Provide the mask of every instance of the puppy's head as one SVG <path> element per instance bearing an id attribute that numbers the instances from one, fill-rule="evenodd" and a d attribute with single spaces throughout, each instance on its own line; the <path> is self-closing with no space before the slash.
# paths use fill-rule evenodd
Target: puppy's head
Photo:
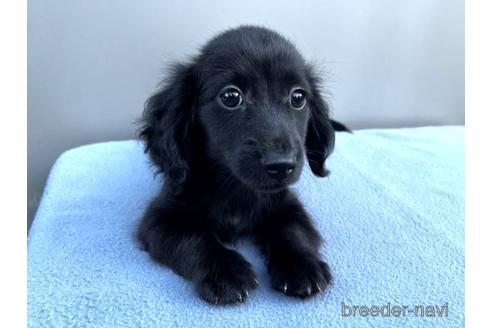
<path id="1" fill-rule="evenodd" d="M 144 114 L 144 124 L 141 135 L 154 162 L 172 181 L 177 188 L 184 183 L 189 175 L 194 150 L 205 151 L 207 158 L 230 170 L 235 177 L 250 188 L 267 192 L 281 189 L 296 181 L 301 173 L 305 155 L 314 174 L 325 177 L 328 172 L 323 166 L 334 145 L 334 132 L 330 124 L 328 109 L 319 92 L 319 82 L 311 66 L 307 65 L 293 45 L 279 34 L 264 28 L 247 26 L 229 30 L 212 39 L 191 63 L 177 66 L 165 87 L 149 99 Z M 198 128 L 201 132 L 201 140 L 194 133 Z"/>

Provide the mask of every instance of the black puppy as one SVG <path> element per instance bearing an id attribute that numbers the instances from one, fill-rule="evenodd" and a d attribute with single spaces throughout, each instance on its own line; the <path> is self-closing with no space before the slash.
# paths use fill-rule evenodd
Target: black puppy
<path id="1" fill-rule="evenodd" d="M 308 297 L 325 290 L 332 280 L 328 265 L 320 259 L 319 248 L 322 240 L 300 202 L 287 188 L 299 178 L 306 154 L 311 169 L 317 176 L 325 177 L 328 173 L 323 164 L 334 148 L 334 129 L 348 130 L 341 123 L 330 121 L 328 109 L 320 94 L 318 77 L 290 42 L 275 32 L 261 27 L 243 26 L 223 33 L 212 39 L 190 63 L 177 65 L 166 86 L 147 101 L 140 133 L 153 162 L 166 178 L 162 191 L 149 205 L 140 224 L 138 235 L 145 248 L 155 260 L 169 267 L 177 273 L 192 281 L 199 295 L 209 303 L 220 304 L 243 302 L 258 283 L 251 265 L 238 252 L 227 246 L 243 236 L 252 236 L 264 253 L 273 288 L 291 296 Z"/>

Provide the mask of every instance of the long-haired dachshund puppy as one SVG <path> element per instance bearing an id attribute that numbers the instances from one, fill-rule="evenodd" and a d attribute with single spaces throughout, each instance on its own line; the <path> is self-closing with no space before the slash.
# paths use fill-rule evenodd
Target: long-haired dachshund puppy
<path id="1" fill-rule="evenodd" d="M 324 291 L 332 282 L 329 267 L 320 257 L 319 250 L 322 240 L 302 205 L 288 187 L 299 179 L 306 156 L 312 172 L 321 178 L 328 175 L 323 164 L 334 148 L 335 130 L 348 130 L 344 125 L 330 120 L 328 108 L 320 93 L 319 79 L 312 66 L 307 64 L 293 45 L 282 36 L 266 28 L 244 26 L 224 32 L 212 39 L 190 63 L 176 65 L 165 86 L 146 102 L 140 135 L 155 166 L 165 174 L 165 183 L 159 195 L 149 204 L 139 226 L 138 237 L 152 258 L 192 282 L 199 296 L 211 304 L 226 304 L 243 302 L 258 283 L 253 268 L 231 245 L 241 237 L 252 237 L 263 252 L 273 288 L 290 296 L 305 298 Z"/>

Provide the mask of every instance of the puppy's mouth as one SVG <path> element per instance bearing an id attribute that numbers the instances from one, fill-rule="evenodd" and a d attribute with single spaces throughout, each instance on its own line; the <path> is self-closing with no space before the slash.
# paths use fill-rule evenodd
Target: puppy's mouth
<path id="1" fill-rule="evenodd" d="M 256 190 L 265 193 L 274 193 L 279 192 L 283 190 L 287 189 L 290 184 L 282 184 L 284 185 L 272 186 L 260 186 L 256 188 Z"/>
<path id="2" fill-rule="evenodd" d="M 273 178 L 269 175 L 261 171 L 256 174 L 252 176 L 246 176 L 242 174 L 238 175 L 239 180 L 245 185 L 251 189 L 261 192 L 266 193 L 273 193 L 281 191 L 287 189 L 291 185 L 295 183 L 298 179 L 300 174 L 300 168 L 293 168 L 288 177 L 280 178 Z"/>
<path id="3" fill-rule="evenodd" d="M 274 193 L 279 192 L 288 188 L 291 183 L 280 182 L 270 183 L 266 181 L 252 181 L 242 178 L 241 177 L 240 181 L 250 189 L 260 192 L 265 193 Z"/>
<path id="4" fill-rule="evenodd" d="M 295 156 L 262 156 L 256 152 L 244 152 L 236 157 L 238 161 L 229 166 L 236 177 L 247 187 L 255 191 L 266 193 L 275 193 L 286 189 L 293 184 L 299 179 L 302 169 L 304 161 L 303 162 L 302 152 L 298 152 Z"/>

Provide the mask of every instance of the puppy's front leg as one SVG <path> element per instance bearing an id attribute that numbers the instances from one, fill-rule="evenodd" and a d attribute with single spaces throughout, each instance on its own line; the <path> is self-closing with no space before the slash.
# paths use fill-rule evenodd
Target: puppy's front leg
<path id="1" fill-rule="evenodd" d="M 267 266 L 273 288 L 291 296 L 303 297 L 309 297 L 325 290 L 331 282 L 332 278 L 327 264 L 321 260 L 319 253 L 321 242 L 321 237 L 312 224 L 302 205 L 292 196 L 259 225 L 257 231 L 257 239 L 266 256 Z"/>
<path id="2" fill-rule="evenodd" d="M 197 213 L 192 213 L 184 207 L 175 207 L 165 203 L 154 202 L 147 210 L 139 228 L 139 238 L 153 259 L 169 267 L 182 276 L 192 281 L 198 294 L 206 301 L 213 304 L 228 304 L 242 302 L 248 297 L 250 291 L 257 286 L 257 280 L 251 265 L 236 251 L 224 247 L 214 234 L 209 231 L 201 224 L 203 218 L 193 217 Z"/>

